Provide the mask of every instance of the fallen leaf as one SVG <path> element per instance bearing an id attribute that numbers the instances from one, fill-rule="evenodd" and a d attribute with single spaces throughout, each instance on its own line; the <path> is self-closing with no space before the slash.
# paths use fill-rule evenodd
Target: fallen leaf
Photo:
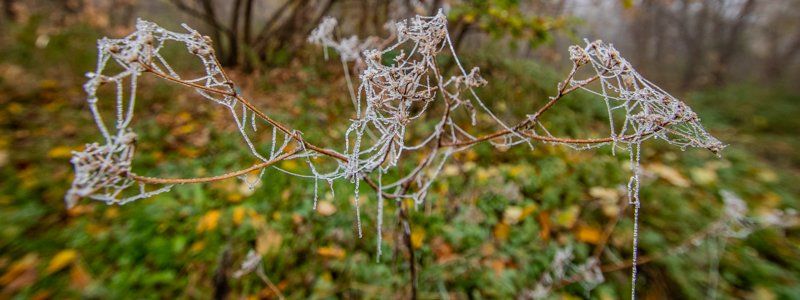
<path id="1" fill-rule="evenodd" d="M 756 177 L 760 180 L 764 182 L 769 183 L 777 181 L 778 177 L 778 176 L 774 171 L 767 169 L 759 169 L 756 174 Z"/>
<path id="2" fill-rule="evenodd" d="M 438 237 L 431 242 L 431 247 L 436 257 L 437 263 L 444 263 L 449 261 L 455 258 L 455 256 L 453 253 L 452 247 L 448 244 L 442 239 L 442 238 Z"/>
<path id="3" fill-rule="evenodd" d="M 0 275 L 0 285 L 5 286 L 9 285 L 19 277 L 23 275 L 24 273 L 32 271 L 35 273 L 36 269 L 36 265 L 39 260 L 38 256 L 35 254 L 27 254 L 25 256 L 11 264 L 11 265 L 1 277 Z"/>
<path id="4" fill-rule="evenodd" d="M 578 226 L 576 234 L 576 237 L 579 241 L 592 244 L 597 244 L 601 241 L 602 234 L 601 230 L 588 226 Z"/>
<path id="5" fill-rule="evenodd" d="M 215 229 L 218 225 L 219 220 L 220 216 L 220 211 L 215 209 L 208 212 L 202 216 L 198 222 L 196 229 L 197 232 L 200 233 L 207 231 L 211 231 Z"/>
<path id="6" fill-rule="evenodd" d="M 193 253 L 197 253 L 201 251 L 205 248 L 205 242 L 203 241 L 196 241 L 198 242 L 194 242 L 190 247 L 190 252 Z"/>
<path id="7" fill-rule="evenodd" d="M 426 233 L 424 228 L 415 228 L 412 230 L 411 237 L 411 241 L 412 247 L 416 249 L 420 248 L 423 244 L 423 243 Z"/>
<path id="8" fill-rule="evenodd" d="M 281 168 L 288 171 L 293 172 L 297 171 L 299 167 L 299 165 L 296 161 L 292 160 L 283 160 L 285 161 L 281 162 Z"/>
<path id="9" fill-rule="evenodd" d="M 602 187 L 591 187 L 589 190 L 589 194 L 594 198 L 607 202 L 616 203 L 619 198 L 619 191 L 618 189 Z"/>
<path id="10" fill-rule="evenodd" d="M 70 270 L 70 281 L 72 286 L 78 290 L 82 290 L 88 286 L 91 282 L 91 277 L 87 271 L 86 271 L 81 264 L 75 264 Z"/>
<path id="11" fill-rule="evenodd" d="M 322 247 L 317 249 L 317 254 L 324 257 L 341 259 L 345 257 L 346 255 L 346 251 L 336 245 L 332 245 L 330 246 Z"/>
<path id="12" fill-rule="evenodd" d="M 690 183 L 682 174 L 673 168 L 663 164 L 659 163 L 653 163 L 646 168 L 657 175 L 661 178 L 676 186 L 681 187 L 689 187 Z"/>
<path id="13" fill-rule="evenodd" d="M 708 185 L 716 182 L 718 177 L 717 176 L 716 170 L 706 167 L 701 168 L 692 168 L 690 171 L 690 176 L 693 181 L 701 185 Z"/>
<path id="14" fill-rule="evenodd" d="M 504 260 L 502 259 L 494 259 L 489 261 L 489 264 L 496 274 L 500 274 L 505 270 L 506 264 Z"/>
<path id="15" fill-rule="evenodd" d="M 541 228 L 539 233 L 540 237 L 544 240 L 549 240 L 550 234 L 551 223 L 549 214 L 550 213 L 542 211 L 538 216 L 538 220 L 540 224 Z"/>
<path id="16" fill-rule="evenodd" d="M 239 225 L 243 222 L 246 215 L 247 210 L 246 208 L 241 206 L 236 206 L 238 207 L 234 207 L 232 214 L 232 220 L 234 224 L 238 226 Z"/>
<path id="17" fill-rule="evenodd" d="M 1 149 L 0 150 L 0 167 L 2 167 L 6 165 L 8 161 L 8 151 Z"/>
<path id="18" fill-rule="evenodd" d="M 317 204 L 317 211 L 320 215 L 327 216 L 333 215 L 337 210 L 335 206 L 333 205 L 331 201 L 325 200 L 320 200 Z"/>
<path id="19" fill-rule="evenodd" d="M 72 156 L 72 150 L 76 150 L 71 147 L 67 146 L 58 146 L 53 148 L 48 151 L 47 156 L 50 158 L 68 158 Z"/>
<path id="20" fill-rule="evenodd" d="M 272 229 L 264 229 L 259 235 L 256 240 L 256 250 L 259 254 L 263 255 L 277 251 L 280 247 L 282 243 L 282 238 L 281 233 Z"/>
<path id="21" fill-rule="evenodd" d="M 73 249 L 66 249 L 57 253 L 51 260 L 49 264 L 45 270 L 45 274 L 51 274 L 60 270 L 74 262 L 78 255 L 77 251 Z"/>
<path id="22" fill-rule="evenodd" d="M 493 233 L 497 240 L 501 241 L 505 241 L 508 239 L 510 230 L 510 226 L 504 222 L 500 222 L 495 225 L 495 226 L 493 230 Z"/>
<path id="23" fill-rule="evenodd" d="M 503 222 L 509 225 L 512 225 L 518 223 L 521 219 L 523 214 L 523 210 L 521 207 L 517 206 L 509 206 L 504 210 L 503 217 Z"/>
<path id="24" fill-rule="evenodd" d="M 48 290 L 43 290 L 38 291 L 33 295 L 32 295 L 30 299 L 33 300 L 44 300 L 51 299 L 52 293 L 52 291 Z"/>
<path id="25" fill-rule="evenodd" d="M 567 228 L 572 228 L 575 224 L 577 220 L 580 213 L 580 207 L 576 205 L 570 205 L 567 209 L 557 212 L 556 217 L 556 223 L 561 226 Z"/>

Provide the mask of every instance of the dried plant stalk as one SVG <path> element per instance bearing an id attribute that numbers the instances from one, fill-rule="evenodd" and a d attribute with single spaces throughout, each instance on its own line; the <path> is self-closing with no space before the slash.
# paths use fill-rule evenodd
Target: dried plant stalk
<path id="1" fill-rule="evenodd" d="M 112 204 L 122 204 L 168 191 L 172 185 L 215 181 L 241 176 L 250 171 L 276 168 L 275 163 L 285 160 L 302 159 L 307 165 L 307 174 L 285 173 L 315 180 L 315 202 L 318 181 L 350 180 L 356 187 L 356 203 L 362 181 L 376 191 L 381 212 L 384 199 L 413 199 L 415 204 L 421 204 L 449 157 L 482 142 L 488 142 L 500 149 L 522 144 L 532 147 L 537 143 L 562 144 L 579 150 L 609 145 L 614 149 L 629 150 L 632 175 L 628 185 L 629 203 L 634 206 L 633 285 L 635 289 L 638 239 L 640 151 L 641 143 L 652 138 L 661 139 L 681 148 L 698 147 L 718 153 L 725 146 L 704 130 L 697 115 L 683 102 L 665 92 L 641 76 L 611 45 L 598 41 L 570 47 L 571 70 L 546 104 L 518 124 L 510 125 L 499 119 L 474 90 L 487 83 L 476 68 L 466 71 L 454 51 L 444 14 L 440 12 L 434 16 L 418 16 L 389 26 L 393 36 L 383 41 L 373 38 L 361 41 L 354 37 L 339 41 L 334 37 L 335 19 L 326 18 L 311 35 L 309 41 L 338 52 L 344 69 L 356 114 L 345 134 L 344 145 L 338 150 L 321 147 L 305 140 L 301 132 L 268 116 L 239 92 L 216 58 L 210 39 L 185 25 L 186 32 L 172 32 L 148 21 L 138 20 L 135 33 L 120 39 L 101 39 L 98 44 L 98 66 L 85 85 L 90 110 L 104 139 L 104 144 L 91 144 L 73 155 L 76 177 L 66 197 L 67 206 L 75 205 L 80 198 L 86 197 Z M 213 177 L 193 178 L 160 178 L 143 176 L 130 172 L 136 136 L 130 129 L 134 109 L 138 79 L 148 74 L 165 81 L 189 88 L 212 104 L 229 112 L 250 152 L 259 162 L 248 168 Z M 578 90 L 594 93 L 607 106 L 610 131 L 608 137 L 594 138 L 561 137 L 552 135 L 541 121 L 542 117 L 565 96 Z M 192 77 L 178 74 L 160 53 L 167 43 L 181 43 L 205 68 L 202 76 Z M 114 126 L 107 124 L 98 107 L 98 88 L 107 84 L 114 85 L 116 93 Z M 474 135 L 453 118 L 457 111 L 465 111 L 475 127 L 480 113 L 492 122 L 497 131 L 484 135 Z M 391 170 L 400 171 L 397 164 L 411 152 L 422 157 L 416 166 L 393 182 L 383 182 L 383 175 Z M 427 117 L 437 120 L 432 132 L 416 141 L 407 140 L 410 127 L 424 122 Z M 269 153 L 260 152 L 251 136 L 260 126 L 272 131 Z M 458 67 L 457 75 L 446 77 L 437 63 L 436 56 L 451 55 Z M 328 172 L 319 171 L 311 157 L 329 157 L 338 167 Z M 354 61 L 360 70 L 357 86 L 350 79 L 348 63 Z M 360 211 L 355 203 L 358 232 L 361 237 Z M 383 59 L 391 52 L 398 53 L 389 64 Z M 123 71 L 112 72 L 108 65 L 115 65 Z M 381 232 L 382 216 L 380 211 L 377 230 Z M 163 185 L 148 191 L 147 185 Z M 440 116 L 428 115 L 434 111 L 442 111 Z M 620 121 L 614 115 L 625 115 Z"/>

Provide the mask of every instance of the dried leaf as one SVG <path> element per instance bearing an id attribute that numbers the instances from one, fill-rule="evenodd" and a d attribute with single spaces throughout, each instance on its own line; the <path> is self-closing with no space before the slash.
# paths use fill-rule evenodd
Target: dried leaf
<path id="1" fill-rule="evenodd" d="M 413 248 L 417 249 L 421 247 L 423 244 L 424 239 L 426 235 L 426 232 L 424 228 L 415 228 L 412 230 L 411 237 L 411 241 Z"/>
<path id="2" fill-rule="evenodd" d="M 66 249 L 57 253 L 51 260 L 49 264 L 45 270 L 45 274 L 51 274 L 60 270 L 64 268 L 69 265 L 77 259 L 78 253 L 73 249 Z"/>
<path id="3" fill-rule="evenodd" d="M 72 156 L 72 151 L 76 149 L 73 148 L 68 146 L 57 146 L 48 151 L 47 157 L 52 158 L 58 159 L 62 158 L 68 158 Z"/>
<path id="4" fill-rule="evenodd" d="M 232 220 L 234 224 L 238 226 L 239 225 L 243 222 L 246 215 L 247 209 L 242 206 L 238 206 L 233 209 L 232 216 Z"/>
<path id="5" fill-rule="evenodd" d="M 579 241 L 592 244 L 597 244 L 600 242 L 602 235 L 602 231 L 596 228 L 588 226 L 578 226 L 576 234 L 576 237 Z"/>
<path id="6" fill-rule="evenodd" d="M 27 272 L 33 271 L 35 274 L 36 265 L 39 260 L 38 256 L 35 254 L 27 254 L 25 256 L 11 264 L 11 265 L 1 277 L 0 275 L 0 285 L 6 286 L 11 284 L 15 280 L 22 275 Z"/>
<path id="7" fill-rule="evenodd" d="M 653 163 L 646 168 L 657 175 L 661 178 L 676 186 L 681 187 L 689 187 L 690 183 L 682 174 L 673 168 L 660 163 Z"/>
<path id="8" fill-rule="evenodd" d="M 88 286 L 91 282 L 91 277 L 89 273 L 85 270 L 81 264 L 75 264 L 70 270 L 70 281 L 72 286 L 77 289 L 81 290 Z"/>
<path id="9" fill-rule="evenodd" d="M 337 210 L 335 206 L 333 205 L 331 201 L 326 200 L 322 200 L 318 202 L 317 207 L 317 211 L 320 215 L 327 216 L 333 215 Z"/>
<path id="10" fill-rule="evenodd" d="M 589 190 L 589 194 L 594 198 L 607 202 L 616 203 L 619 198 L 619 194 L 620 194 L 618 189 L 602 187 L 591 187 Z"/>
<path id="11" fill-rule="evenodd" d="M 259 235 L 256 240 L 256 250 L 259 254 L 263 255 L 277 251 L 280 247 L 282 243 L 282 238 L 281 233 L 272 229 L 265 229 Z"/>
<path id="12" fill-rule="evenodd" d="M 550 216 L 548 212 L 542 211 L 538 216 L 538 220 L 540 224 L 541 228 L 539 233 L 540 237 L 544 240 L 549 240 L 550 235 L 550 231 L 551 225 Z"/>
<path id="13" fill-rule="evenodd" d="M 509 206 L 504 210 L 503 217 L 503 222 L 507 224 L 512 225 L 518 223 L 521 219 L 523 215 L 523 210 L 521 207 L 517 206 Z"/>
<path id="14" fill-rule="evenodd" d="M 330 258 L 343 259 L 346 255 L 346 251 L 338 246 L 336 245 L 332 245 L 330 246 L 322 247 L 317 249 L 317 254 L 321 256 Z"/>
<path id="15" fill-rule="evenodd" d="M 561 226 L 567 228 L 572 228 L 575 224 L 577 220 L 580 213 L 580 207 L 576 205 L 571 205 L 567 209 L 560 211 L 556 214 L 556 223 Z"/>
<path id="16" fill-rule="evenodd" d="M 501 241 L 505 241 L 508 239 L 510 230 L 510 226 L 503 222 L 499 222 L 501 223 L 497 223 L 493 230 L 494 235 L 497 240 Z"/>
<path id="17" fill-rule="evenodd" d="M 197 225 L 196 229 L 197 233 L 201 233 L 207 231 L 211 231 L 215 229 L 218 225 L 219 220 L 220 216 L 220 211 L 215 209 L 208 212 L 201 217 Z"/>
<path id="18" fill-rule="evenodd" d="M 718 177 L 715 169 L 707 167 L 700 168 L 692 168 L 690 171 L 690 175 L 693 181 L 701 185 L 707 185 L 712 184 L 716 182 Z"/>

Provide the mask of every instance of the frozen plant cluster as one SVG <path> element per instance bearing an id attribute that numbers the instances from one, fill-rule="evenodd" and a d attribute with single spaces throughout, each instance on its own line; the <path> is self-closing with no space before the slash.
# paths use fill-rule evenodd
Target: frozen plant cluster
<path id="1" fill-rule="evenodd" d="M 476 68 L 467 71 L 459 60 L 449 35 L 446 16 L 441 11 L 433 16 L 417 16 L 391 25 L 392 37 L 380 43 L 374 37 L 361 42 L 356 36 L 338 41 L 334 35 L 336 20 L 328 17 L 311 34 L 308 41 L 339 52 L 355 111 L 339 149 L 324 148 L 305 140 L 301 132 L 268 116 L 244 97 L 217 60 L 209 38 L 184 25 L 185 32 L 173 32 L 147 21 L 139 20 L 134 33 L 119 39 L 101 39 L 98 44 L 98 63 L 85 85 L 89 108 L 104 139 L 103 143 L 90 144 L 82 151 L 74 153 L 75 180 L 66 197 L 69 207 L 85 196 L 111 204 L 122 204 L 170 190 L 171 185 L 207 182 L 237 177 L 244 179 L 247 173 L 259 172 L 259 180 L 267 168 L 274 168 L 290 175 L 313 180 L 315 208 L 320 182 L 325 182 L 332 188 L 334 181 L 344 179 L 355 185 L 355 210 L 359 236 L 362 232 L 359 205 L 360 186 L 364 183 L 374 190 L 377 200 L 378 254 L 380 258 L 384 200 L 412 199 L 416 206 L 424 202 L 430 187 L 451 155 L 486 141 L 501 150 L 517 145 L 533 146 L 537 143 L 561 144 L 578 149 L 588 149 L 605 145 L 629 151 L 633 173 L 628 186 L 629 202 L 635 207 L 633 261 L 636 266 L 638 232 L 640 143 L 652 138 L 664 140 L 681 148 L 696 147 L 718 152 L 725 146 L 704 130 L 697 115 L 685 104 L 643 78 L 611 45 L 597 41 L 569 48 L 572 69 L 543 106 L 513 126 L 500 119 L 474 91 L 487 83 Z M 257 162 L 250 167 L 217 176 L 193 178 L 161 178 L 140 176 L 131 171 L 136 136 L 131 128 L 139 78 L 146 75 L 190 89 L 207 103 L 229 113 L 247 147 Z M 566 95 L 581 89 L 597 96 L 608 108 L 609 136 L 600 138 L 555 137 L 540 119 Z M 200 75 L 179 74 L 161 53 L 167 44 L 179 44 L 203 66 Z M 274 163 L 292 159 L 302 160 L 307 168 L 303 174 L 280 169 Z M 437 57 L 449 55 L 457 67 L 455 75 L 445 75 Z M 106 102 L 113 103 L 115 119 L 108 124 L 98 106 Z M 362 63 L 357 85 L 350 78 L 348 62 Z M 312 158 L 327 157 L 336 167 L 320 168 Z M 265 143 L 252 138 L 257 131 L 271 132 L 271 140 Z M 98 90 L 108 84 L 116 96 L 106 101 Z M 406 171 L 400 163 L 403 158 L 417 163 Z M 496 131 L 483 134 L 473 132 L 486 127 Z M 433 128 L 420 136 L 418 128 Z M 489 120 L 490 124 L 479 124 L 479 120 Z M 635 287 L 636 271 L 633 267 L 633 279 Z M 146 185 L 161 186 L 148 189 Z"/>

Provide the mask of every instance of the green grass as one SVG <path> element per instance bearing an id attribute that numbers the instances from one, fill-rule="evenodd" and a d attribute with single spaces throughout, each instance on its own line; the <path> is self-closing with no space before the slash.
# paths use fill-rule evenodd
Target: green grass
<path id="1" fill-rule="evenodd" d="M 356 237 L 351 184 L 336 182 L 336 196 L 323 195 L 337 210 L 328 217 L 312 210 L 313 182 L 267 171 L 264 183 L 250 196 L 241 194 L 238 181 L 176 187 L 173 192 L 118 208 L 86 200 L 76 209 L 67 212 L 61 200 L 72 178 L 67 151 L 99 138 L 81 96 L 82 74 L 93 67 L 94 40 L 102 35 L 87 27 L 68 28 L 53 36 L 45 49 L 35 47 L 36 24 L 3 28 L 3 46 L 0 50 L 0 150 L 9 156 L 0 166 L 0 279 L 5 286 L 2 295 L 23 299 L 45 294 L 57 298 L 209 298 L 214 288 L 213 277 L 226 250 L 231 256 L 227 270 L 235 270 L 251 247 L 263 253 L 265 272 L 288 298 L 381 298 L 408 295 L 408 269 L 403 248 L 395 242 L 398 232 L 396 212 L 390 205 L 385 214 L 383 257 L 376 263 L 375 197 L 362 205 L 363 239 Z M 412 212 L 413 229 L 419 242 L 420 289 L 422 298 L 440 298 L 444 292 L 460 298 L 509 298 L 534 287 L 557 249 L 572 245 L 579 261 L 590 255 L 595 246 L 577 237 L 578 228 L 601 230 L 611 219 L 603 214 L 603 203 L 590 195 L 591 187 L 615 188 L 628 180 L 627 155 L 604 149 L 580 152 L 560 147 L 515 148 L 503 153 L 484 145 L 455 157 L 424 206 Z M 681 188 L 662 177 L 648 175 L 643 186 L 642 255 L 659 253 L 689 238 L 721 215 L 720 189 L 733 190 L 745 199 L 754 215 L 767 208 L 798 208 L 796 115 L 798 95 L 779 89 L 745 85 L 694 93 L 686 97 L 713 133 L 731 145 L 720 159 L 700 150 L 682 152 L 655 141 L 646 145 L 642 161 L 667 165 L 691 183 Z M 135 123 L 141 139 L 135 165 L 138 174 L 184 176 L 218 173 L 252 163 L 243 144 L 220 112 L 177 96 L 181 90 L 155 83 L 141 96 Z M 350 110 L 337 62 L 323 62 L 316 48 L 301 70 L 280 69 L 254 83 L 255 101 L 276 119 L 294 124 L 306 133 L 304 138 L 326 145 L 339 144 Z M 726 297 L 771 294 L 787 299 L 800 294 L 799 241 L 796 227 L 785 231 L 764 229 L 743 240 L 729 240 L 720 261 L 720 294 Z M 536 63 L 477 54 L 464 56 L 469 65 L 480 66 L 490 85 L 480 90 L 503 119 L 519 120 L 553 91 L 560 73 Z M 704 298 L 709 278 L 710 242 L 682 254 L 665 257 L 642 267 L 641 297 Z M 580 93 L 562 102 L 545 121 L 564 135 L 589 136 L 603 132 L 600 102 Z M 606 282 L 588 294 L 576 283 L 557 290 L 556 295 L 612 299 L 628 297 L 629 269 L 605 274 Z M 629 258 L 632 226 L 629 210 L 614 232 L 603 265 Z M 255 275 L 229 281 L 234 296 L 269 296 L 269 290 Z M 511 226 L 502 222 L 505 211 L 524 209 L 529 213 Z M 52 268 L 54 256 L 65 250 L 78 254 L 61 268 Z M 181 126 L 187 133 L 174 135 Z"/>

